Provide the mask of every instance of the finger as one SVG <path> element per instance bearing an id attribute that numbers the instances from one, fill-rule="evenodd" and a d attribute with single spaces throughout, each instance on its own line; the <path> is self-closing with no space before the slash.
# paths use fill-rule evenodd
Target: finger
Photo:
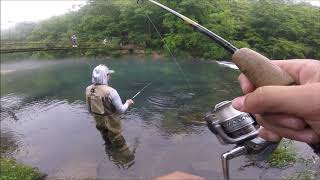
<path id="1" fill-rule="evenodd" d="M 319 70 L 320 66 L 320 62 L 316 60 L 298 59 L 293 59 L 291 60 L 273 60 L 272 63 L 278 66 L 289 74 L 294 80 L 297 84 L 304 84 L 310 82 L 319 82 L 320 80 L 320 75 Z"/>
<path id="2" fill-rule="evenodd" d="M 306 123 L 320 136 L 320 119 L 318 120 L 306 120 Z"/>
<path id="3" fill-rule="evenodd" d="M 278 66 L 285 71 L 294 79 L 297 84 L 304 84 L 308 82 L 319 82 L 320 80 L 320 75 L 319 70 L 320 66 L 320 62 L 316 60 L 296 59 L 292 59 L 294 60 L 278 60 L 272 61 L 272 63 Z"/>
<path id="4" fill-rule="evenodd" d="M 264 123 L 268 123 L 272 125 L 272 126 L 276 126 L 290 129 L 295 130 L 302 130 L 306 128 L 306 124 L 304 120 L 297 117 L 291 115 L 279 114 L 263 114 L 262 116 Z"/>
<path id="5" fill-rule="evenodd" d="M 296 59 L 292 60 L 276 60 L 272 61 L 272 63 L 278 66 L 285 71 L 294 79 L 297 84 L 302 84 L 314 82 L 319 82 L 320 80 L 320 75 L 319 70 L 320 66 L 320 62 L 315 60 L 309 60 Z M 254 90 L 254 86 L 253 85 L 250 81 L 244 74 L 240 74 L 239 78 L 237 79 L 239 80 L 242 91 L 246 94 L 253 91 Z"/>
<path id="6" fill-rule="evenodd" d="M 269 130 L 262 127 L 259 131 L 259 136 L 268 141 L 274 142 L 278 142 L 283 138 L 281 137 L 275 133 Z"/>
<path id="7" fill-rule="evenodd" d="M 276 134 L 281 137 L 283 137 L 294 140 L 305 142 L 311 144 L 315 144 L 319 142 L 320 142 L 320 137 L 311 129 L 310 128 L 306 128 L 302 130 L 294 130 L 286 128 L 275 126 L 269 123 L 265 123 L 265 121 L 263 121 L 261 117 L 257 116 L 257 122 L 262 126 L 270 131 L 274 132 Z"/>
<path id="8" fill-rule="evenodd" d="M 233 107 L 238 110 L 258 114 L 271 112 L 278 113 L 291 114 L 299 117 L 303 117 L 306 119 L 316 119 L 317 115 L 320 111 L 320 83 L 316 83 L 312 84 L 309 84 L 297 86 L 266 86 L 258 88 L 253 92 L 241 97 L 234 99 L 232 103 Z"/>
<path id="9" fill-rule="evenodd" d="M 305 66 L 311 63 L 309 62 L 318 63 L 320 62 L 314 62 L 311 60 L 293 59 L 295 60 L 273 60 L 272 63 L 278 66 L 285 71 L 299 84 L 301 84 L 300 81 L 300 77 L 301 71 L 305 68 L 307 67 Z M 253 86 L 249 79 L 242 73 L 239 77 L 238 79 L 240 83 L 240 85 L 244 93 L 248 92 L 247 89 L 252 89 L 249 87 L 251 84 L 252 88 Z M 316 65 L 316 67 L 319 67 L 320 65 Z"/>
<path id="10" fill-rule="evenodd" d="M 246 94 L 252 92 L 254 90 L 254 86 L 253 85 L 250 81 L 244 74 L 240 74 L 238 80 L 240 84 L 240 86 L 244 94 Z"/>

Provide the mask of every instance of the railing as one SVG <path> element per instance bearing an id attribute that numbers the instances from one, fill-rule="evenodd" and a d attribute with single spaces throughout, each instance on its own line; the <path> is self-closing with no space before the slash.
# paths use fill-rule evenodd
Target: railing
<path id="1" fill-rule="evenodd" d="M 127 50 L 131 51 L 138 50 L 142 50 L 145 49 L 141 46 L 133 44 L 119 45 L 110 44 L 96 43 L 79 43 L 77 47 L 72 47 L 72 44 L 68 43 L 55 43 L 33 42 L 2 42 L 1 40 L 0 44 L 1 42 L 0 54 L 10 53 L 23 52 L 45 51 L 67 50 L 72 50 L 93 49 L 97 49 L 118 50 Z"/>

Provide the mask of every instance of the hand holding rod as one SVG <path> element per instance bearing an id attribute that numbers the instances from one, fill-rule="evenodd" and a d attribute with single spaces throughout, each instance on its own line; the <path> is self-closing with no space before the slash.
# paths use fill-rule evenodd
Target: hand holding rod
<path id="1" fill-rule="evenodd" d="M 153 0 L 147 0 L 150 2 L 164 9 L 177 16 L 183 20 L 191 25 L 195 29 L 204 34 L 232 54 L 232 62 L 235 63 L 242 73 L 246 75 L 256 88 L 257 87 L 272 85 L 291 85 L 295 83 L 293 79 L 284 71 L 279 67 L 271 63 L 269 59 L 262 55 L 252 50 L 247 48 L 243 48 L 239 49 L 221 37 L 209 30 L 190 19 L 179 13 Z M 224 174 L 224 178 L 227 180 L 229 179 L 228 163 L 229 159 L 242 155 L 247 153 L 246 147 L 242 146 L 223 154 L 222 159 Z"/>
<path id="2" fill-rule="evenodd" d="M 269 59 L 262 55 L 254 51 L 247 48 L 238 49 L 232 44 L 216 34 L 204 27 L 185 16 L 157 2 L 153 0 L 147 0 L 150 2 L 164 9 L 177 16 L 183 20 L 188 23 L 193 27 L 200 32 L 204 34 L 224 48 L 229 52 L 233 54 L 232 58 L 232 62 L 236 64 L 242 73 L 244 73 L 256 87 L 264 86 L 269 85 L 289 85 L 294 84 L 294 80 L 285 72 L 277 66 L 272 64 Z"/>

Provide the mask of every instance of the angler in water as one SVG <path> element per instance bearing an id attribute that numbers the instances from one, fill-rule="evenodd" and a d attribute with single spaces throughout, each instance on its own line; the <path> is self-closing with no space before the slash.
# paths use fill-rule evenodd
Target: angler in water
<path id="1" fill-rule="evenodd" d="M 109 69 L 106 65 L 99 65 L 95 67 L 92 73 L 92 84 L 86 88 L 86 99 L 89 111 L 93 116 L 96 122 L 96 128 L 100 131 L 102 136 L 106 143 L 111 145 L 112 149 L 123 155 L 122 158 L 126 157 L 128 158 L 124 163 L 124 164 L 128 163 L 134 159 L 134 156 L 127 146 L 124 138 L 121 134 L 121 123 L 118 115 L 123 113 L 127 110 L 130 105 L 134 104 L 134 100 L 128 99 L 123 105 L 119 95 L 117 91 L 113 88 L 108 85 L 111 75 L 114 71 Z"/>

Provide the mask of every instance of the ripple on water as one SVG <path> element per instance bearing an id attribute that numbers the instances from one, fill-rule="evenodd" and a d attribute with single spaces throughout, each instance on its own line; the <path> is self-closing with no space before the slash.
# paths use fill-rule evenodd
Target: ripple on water
<path id="1" fill-rule="evenodd" d="M 14 94 L 15 93 L 13 93 L 3 96 L 1 96 L 0 100 L 1 104 L 1 108 L 10 108 L 20 104 L 23 102 L 23 96 Z"/>
<path id="2" fill-rule="evenodd" d="M 162 91 L 164 90 L 157 92 L 157 94 L 149 96 L 147 99 L 147 101 L 153 105 L 155 107 L 161 109 L 175 109 L 179 108 L 183 104 L 185 100 L 188 100 L 193 98 L 195 94 L 184 90 L 182 90 Z"/>
<path id="3" fill-rule="evenodd" d="M 16 121 L 19 121 L 19 117 L 25 117 L 22 119 L 26 119 L 26 117 L 32 117 L 35 115 L 43 113 L 47 111 L 49 111 L 56 108 L 56 107 L 69 103 L 65 100 L 59 100 L 41 99 L 27 98 L 22 95 L 10 94 L 7 95 L 2 97 L 1 98 L 1 121 L 5 120 L 12 119 Z"/>
<path id="4" fill-rule="evenodd" d="M 0 135 L 1 143 L 1 154 L 5 155 L 6 156 L 13 156 L 15 152 L 20 151 L 20 148 L 22 148 L 24 143 L 23 140 L 23 139 L 20 134 L 18 134 L 9 128 L 3 127 L 1 129 L 1 137 Z"/>
<path id="5" fill-rule="evenodd" d="M 39 101 L 32 103 L 35 105 L 36 109 L 37 107 L 41 109 L 38 111 L 42 112 L 45 112 L 50 110 L 54 108 L 63 104 L 67 103 L 66 101 L 62 100 L 53 100 L 49 101 L 50 100 L 46 101 Z"/>
<path id="6" fill-rule="evenodd" d="M 148 96 L 147 101 L 150 103 L 155 107 L 161 109 L 174 109 L 178 108 L 177 105 L 176 98 L 171 96 L 159 95 L 154 95 L 149 97 Z"/>
<path id="7" fill-rule="evenodd" d="M 10 118 L 14 119 L 16 122 L 18 119 L 17 115 L 16 117 L 16 112 L 19 108 L 23 102 L 23 98 L 25 98 L 21 95 L 17 95 L 12 93 L 5 96 L 1 96 L 0 101 L 1 106 L 0 111 L 1 117 L 1 121 L 5 119 Z"/>

